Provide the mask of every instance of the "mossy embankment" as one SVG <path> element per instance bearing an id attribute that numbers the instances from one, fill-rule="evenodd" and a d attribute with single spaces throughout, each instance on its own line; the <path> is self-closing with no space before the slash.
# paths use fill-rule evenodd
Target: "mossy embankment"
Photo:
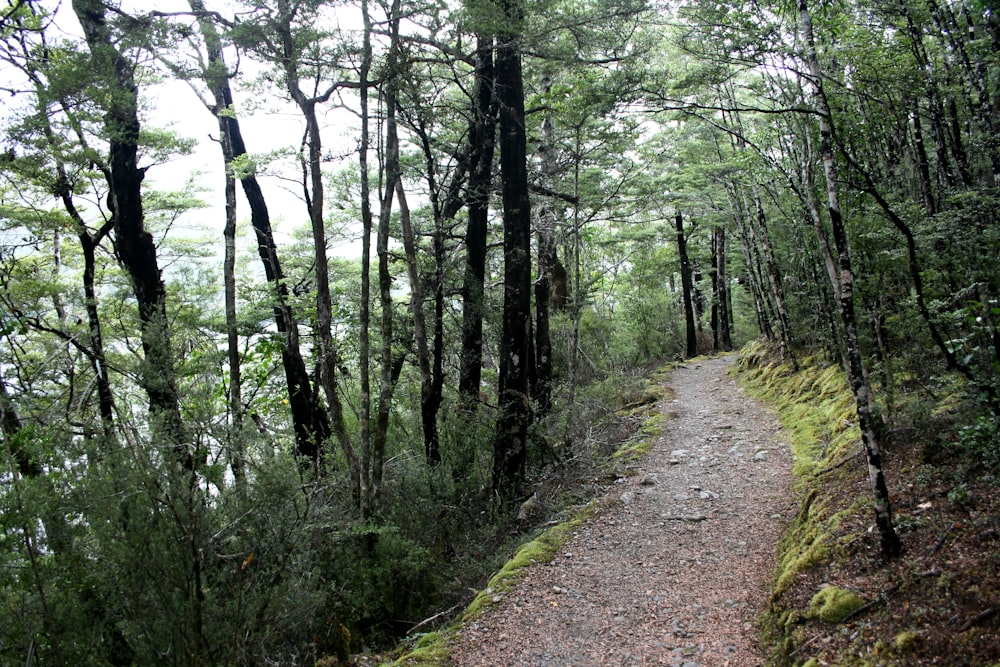
<path id="1" fill-rule="evenodd" d="M 741 382 L 750 394 L 773 406 L 786 430 L 792 449 L 799 510 L 780 542 L 769 605 L 759 619 L 769 665 L 787 666 L 938 665 L 1000 665 L 1000 632 L 998 628 L 1000 558 L 995 474 L 962 448 L 961 435 L 967 414 L 955 408 L 963 399 L 955 384 L 943 384 L 931 395 L 895 395 L 890 427 L 884 427 L 884 451 L 897 528 L 904 542 L 904 556 L 887 563 L 881 559 L 853 399 L 841 368 L 819 357 L 801 359 L 798 373 L 776 359 L 766 347 L 755 343 L 743 349 L 737 368 Z"/>

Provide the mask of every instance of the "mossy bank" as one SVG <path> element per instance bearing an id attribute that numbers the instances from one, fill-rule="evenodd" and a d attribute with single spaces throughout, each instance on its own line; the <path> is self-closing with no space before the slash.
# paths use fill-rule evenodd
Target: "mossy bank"
<path id="1" fill-rule="evenodd" d="M 791 440 L 799 510 L 780 541 L 769 604 L 758 620 L 770 666 L 949 665 L 1000 665 L 1000 634 L 998 626 L 1000 558 L 995 477 L 982 466 L 982 457 L 964 455 L 959 443 L 966 414 L 956 408 L 963 402 L 962 387 L 944 379 L 930 401 L 923 395 L 896 393 L 891 403 L 881 401 L 881 427 L 896 524 L 904 544 L 903 556 L 887 563 L 881 558 L 853 399 L 840 366 L 820 357 L 800 359 L 798 372 L 763 345 L 754 343 L 743 349 L 736 369 L 746 390 L 775 409 Z"/>

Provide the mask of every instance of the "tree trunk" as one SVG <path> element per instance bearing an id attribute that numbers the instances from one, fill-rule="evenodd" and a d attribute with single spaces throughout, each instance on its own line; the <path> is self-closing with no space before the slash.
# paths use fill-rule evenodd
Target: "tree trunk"
<path id="1" fill-rule="evenodd" d="M 540 206 L 536 231 L 536 238 L 538 257 L 538 275 L 535 285 L 535 311 L 534 348 L 536 376 L 532 391 L 537 416 L 544 416 L 550 411 L 553 380 L 552 347 L 550 328 L 551 297 L 554 286 L 554 275 L 559 264 L 554 237 L 556 222 L 556 210 L 550 198 Z M 553 115 L 549 110 L 541 124 L 541 171 L 546 183 L 556 175 Z M 544 95 L 551 91 L 551 76 L 545 75 L 541 87 Z"/>
<path id="2" fill-rule="evenodd" d="M 267 280 L 273 290 L 275 324 L 279 333 L 283 334 L 281 356 L 296 443 L 296 450 L 299 455 L 311 458 L 330 434 L 330 426 L 325 411 L 320 407 L 301 353 L 297 319 L 289 300 L 289 295 L 277 251 L 265 198 L 255 175 L 251 172 L 240 176 L 240 182 L 251 211 L 251 224 L 257 240 L 259 254 Z M 220 129 L 223 136 L 223 149 L 228 168 L 233 159 L 248 155 L 238 118 L 232 114 L 233 98 L 220 40 L 213 24 L 207 19 L 200 19 L 199 26 L 206 45 L 209 69 L 205 79 L 216 103 L 212 111 L 219 119 Z M 192 10 L 198 12 L 204 11 L 204 3 L 199 0 L 188 0 Z M 231 153 L 230 158 L 225 155 L 227 139 Z"/>
<path id="3" fill-rule="evenodd" d="M 685 316 L 685 326 L 686 335 L 685 358 L 691 358 L 697 356 L 698 348 L 693 298 L 692 272 L 688 255 L 681 211 L 677 211 L 675 217 L 675 224 L 682 285 L 682 297 Z"/>
<path id="4" fill-rule="evenodd" d="M 197 465 L 190 447 L 190 438 L 181 416 L 166 310 L 166 294 L 158 264 L 155 244 L 151 234 L 145 229 L 141 189 L 144 172 L 138 165 L 138 147 L 140 127 L 138 116 L 138 87 L 134 78 L 133 63 L 115 48 L 106 20 L 104 5 L 98 0 L 73 0 L 72 7 L 80 22 L 98 74 L 107 77 L 116 90 L 106 110 L 105 127 L 110 146 L 109 163 L 109 206 L 113 217 L 117 258 L 129 277 L 137 301 L 141 325 L 144 356 L 140 382 L 148 397 L 152 442 L 163 442 L 173 449 L 178 461 L 191 470 Z"/>
<path id="5" fill-rule="evenodd" d="M 359 425 L 360 435 L 359 450 L 360 468 L 358 481 L 359 505 L 363 521 L 369 517 L 376 499 L 372 490 L 373 466 L 373 436 L 371 426 L 372 404 L 371 373 L 371 242 L 373 227 L 373 217 L 371 207 L 371 188 L 368 161 L 370 142 L 369 79 L 372 60 L 372 25 L 368 0 L 360 0 L 363 24 L 363 42 L 359 81 L 360 121 L 359 171 L 361 198 L 360 204 L 362 221 L 361 292 L 359 310 L 359 347 L 360 403 Z"/>
<path id="6" fill-rule="evenodd" d="M 471 161 L 467 200 L 468 224 L 465 238 L 466 254 L 462 294 L 462 343 L 460 357 L 459 395 L 464 406 L 471 410 L 478 404 L 481 380 L 485 266 L 487 249 L 489 202 L 492 182 L 497 110 L 494 89 L 493 38 L 479 33 L 477 41 L 473 119 L 470 129 Z"/>
<path id="7" fill-rule="evenodd" d="M 306 156 L 305 160 L 306 182 L 303 186 L 312 231 L 316 285 L 315 290 L 316 317 L 314 349 L 318 375 L 317 385 L 322 388 L 327 401 L 330 427 L 348 461 L 356 493 L 359 486 L 360 474 L 360 463 L 346 427 L 343 408 L 337 384 L 337 355 L 332 336 L 332 299 L 330 289 L 326 234 L 324 216 L 324 188 L 322 166 L 322 139 L 316 107 L 325 97 L 309 97 L 301 88 L 298 69 L 300 58 L 292 33 L 293 12 L 287 0 L 277 0 L 279 18 L 276 27 L 280 44 L 286 89 L 290 97 L 300 109 L 306 124 L 305 142 Z M 309 453 L 318 467 L 322 455 L 321 446 Z"/>
<path id="8" fill-rule="evenodd" d="M 731 309 L 726 244 L 726 230 L 720 226 L 714 230 L 717 265 L 716 270 L 717 274 L 717 296 L 719 311 L 719 326 L 721 347 L 725 351 L 730 351 L 733 347 L 731 332 Z"/>
<path id="9" fill-rule="evenodd" d="M 503 209 L 504 285 L 503 320 L 500 347 L 499 412 L 494 443 L 493 472 L 493 491 L 502 500 L 515 498 L 522 485 L 527 458 L 527 432 L 532 419 L 528 381 L 530 359 L 531 265 L 531 214 L 528 187 L 523 82 L 520 57 L 520 24 L 523 19 L 520 0 L 498 0 L 509 25 L 498 37 L 495 70 L 499 111 L 500 155 Z"/>
<path id="10" fill-rule="evenodd" d="M 788 359 L 792 365 L 793 370 L 798 371 L 798 363 L 794 354 L 790 320 L 785 307 L 785 294 L 766 223 L 766 214 L 756 185 L 750 187 L 756 216 L 750 216 L 748 224 L 751 228 L 756 247 L 762 252 L 767 275 L 778 321 L 779 337 L 783 359 Z"/>
<path id="11" fill-rule="evenodd" d="M 812 21 L 806 0 L 799 0 L 799 15 L 806 47 L 806 63 L 812 80 L 814 102 L 816 107 L 821 137 L 820 155 L 823 162 L 829 213 L 834 243 L 838 256 L 838 278 L 836 289 L 839 295 L 840 313 L 844 328 L 845 346 L 848 362 L 848 375 L 856 403 L 860 429 L 867 459 L 876 524 L 880 533 L 883 556 L 891 559 L 901 552 L 901 543 L 894 529 L 888 492 L 871 404 L 872 396 L 859 344 L 853 292 L 854 277 L 847 235 L 841 212 L 833 146 L 834 125 L 830 108 L 826 100 L 823 87 L 823 74 L 816 50 Z"/>

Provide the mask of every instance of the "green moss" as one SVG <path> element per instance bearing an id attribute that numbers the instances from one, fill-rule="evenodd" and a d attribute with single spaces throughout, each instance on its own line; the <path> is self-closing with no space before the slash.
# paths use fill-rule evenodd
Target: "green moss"
<path id="1" fill-rule="evenodd" d="M 581 509 L 569 520 L 546 530 L 533 540 L 521 546 L 510 560 L 490 579 L 486 590 L 480 592 L 463 614 L 461 621 L 465 622 L 479 615 L 483 609 L 494 603 L 494 599 L 513 589 L 516 584 L 524 575 L 527 568 L 533 565 L 548 562 L 579 526 L 599 511 L 602 501 L 598 499 L 589 503 Z"/>
<path id="2" fill-rule="evenodd" d="M 793 457 L 794 490 L 800 497 L 801 506 L 797 516 L 787 528 L 779 546 L 778 565 L 775 571 L 770 605 L 759 621 L 773 664 L 798 664 L 805 656 L 796 658 L 797 652 L 808 638 L 803 621 L 821 619 L 836 623 L 865 602 L 857 596 L 841 589 L 825 589 L 815 596 L 807 611 L 795 609 L 796 595 L 784 595 L 807 571 L 826 566 L 848 540 L 840 531 L 847 518 L 863 513 L 866 503 L 863 497 L 845 506 L 839 493 L 828 493 L 858 473 L 855 467 L 838 465 L 860 451 L 860 434 L 853 395 L 840 367 L 819 357 L 802 358 L 798 373 L 779 361 L 773 350 L 755 342 L 743 349 L 737 365 L 740 380 L 747 392 L 775 408 L 789 440 Z"/>
<path id="3" fill-rule="evenodd" d="M 411 650 L 394 662 L 390 663 L 391 667 L 413 666 L 434 667 L 449 667 L 453 664 L 450 655 L 449 643 L 453 635 L 453 631 L 427 633 L 420 637 Z"/>
<path id="4" fill-rule="evenodd" d="M 894 650 L 898 653 L 906 653 L 918 648 L 921 642 L 921 637 L 918 632 L 904 631 L 896 635 L 892 643 Z"/>
<path id="5" fill-rule="evenodd" d="M 850 614 L 866 604 L 865 600 L 853 592 L 833 586 L 829 586 L 822 589 L 814 595 L 810 601 L 807 615 L 811 618 L 816 618 L 829 623 L 839 624 Z"/>

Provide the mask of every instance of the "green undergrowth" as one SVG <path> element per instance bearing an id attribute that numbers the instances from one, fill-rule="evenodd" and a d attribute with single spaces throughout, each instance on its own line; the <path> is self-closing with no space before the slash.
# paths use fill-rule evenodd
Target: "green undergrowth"
<path id="1" fill-rule="evenodd" d="M 790 365 L 772 357 L 770 350 L 758 343 L 750 343 L 741 353 L 737 367 L 741 383 L 748 392 L 774 408 L 789 437 L 793 456 L 794 490 L 799 499 L 799 511 L 781 539 L 769 606 L 760 619 L 766 644 L 774 664 L 796 664 L 791 656 L 807 634 L 803 625 L 808 621 L 838 622 L 842 605 L 855 606 L 858 598 L 852 593 L 832 588 L 813 597 L 792 596 L 787 594 L 811 572 L 815 572 L 834 559 L 841 546 L 854 538 L 843 526 L 866 510 L 863 501 L 847 501 L 839 490 L 857 470 L 846 463 L 860 452 L 860 437 L 853 398 L 841 368 L 814 357 L 800 360 L 800 369 L 795 373 Z"/>
<path id="2" fill-rule="evenodd" d="M 445 628 L 419 636 L 410 647 L 403 647 L 401 657 L 387 665 L 391 667 L 413 666 L 428 667 L 448 667 L 452 664 L 450 646 L 464 625 L 478 617 L 490 607 L 500 602 L 526 574 L 529 567 L 549 562 L 581 526 L 599 513 L 611 502 L 606 496 L 591 501 L 585 505 L 563 512 L 570 517 L 540 532 L 537 536 L 520 546 L 500 570 L 490 578 L 486 588 L 480 591 L 457 620 Z M 652 373 L 643 389 L 615 413 L 614 419 L 639 422 L 633 435 L 619 445 L 610 456 L 610 463 L 613 467 L 636 462 L 648 454 L 668 417 L 660 408 L 661 402 L 672 395 L 666 384 L 669 373 L 677 364 L 667 364 Z"/>

